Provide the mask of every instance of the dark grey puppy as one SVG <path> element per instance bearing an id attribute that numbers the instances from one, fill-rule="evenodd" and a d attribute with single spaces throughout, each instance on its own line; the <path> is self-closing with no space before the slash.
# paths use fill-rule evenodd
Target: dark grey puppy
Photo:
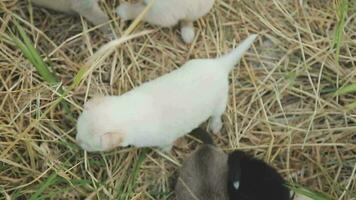
<path id="1" fill-rule="evenodd" d="M 286 200 L 290 199 L 289 189 L 284 185 L 285 181 L 276 170 L 261 160 L 256 159 L 241 151 L 235 151 L 228 155 L 214 146 L 212 140 L 207 132 L 199 128 L 194 130 L 190 133 L 205 143 L 189 157 L 184 162 L 175 188 L 177 200 L 191 200 L 189 199 L 211 200 Z"/>

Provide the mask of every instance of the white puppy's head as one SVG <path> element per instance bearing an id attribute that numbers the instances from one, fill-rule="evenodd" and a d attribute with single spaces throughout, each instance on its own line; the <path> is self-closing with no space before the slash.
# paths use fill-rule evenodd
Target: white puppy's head
<path id="1" fill-rule="evenodd" d="M 121 126 L 115 121 L 115 110 L 114 105 L 115 97 L 97 97 L 88 101 L 84 106 L 84 110 L 78 119 L 77 124 L 77 131 L 76 140 L 79 145 L 84 149 L 88 151 L 106 151 L 114 148 L 121 145 L 124 140 L 124 134 L 117 128 Z"/>

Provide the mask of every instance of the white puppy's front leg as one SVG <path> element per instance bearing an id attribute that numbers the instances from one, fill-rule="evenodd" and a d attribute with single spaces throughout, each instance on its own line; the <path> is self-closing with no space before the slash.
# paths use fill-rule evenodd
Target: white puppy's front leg
<path id="1" fill-rule="evenodd" d="M 76 2 L 72 4 L 72 9 L 79 13 L 81 15 L 89 21 L 95 25 L 100 25 L 108 22 L 109 21 L 109 17 L 102 11 L 97 1 L 74 1 Z M 100 28 L 104 33 L 109 34 L 111 33 L 110 25 L 106 24 Z"/>
<path id="2" fill-rule="evenodd" d="M 183 20 L 182 22 L 181 20 L 181 32 L 182 38 L 184 42 L 189 44 L 190 43 L 194 40 L 195 35 L 193 23 L 192 21 Z"/>

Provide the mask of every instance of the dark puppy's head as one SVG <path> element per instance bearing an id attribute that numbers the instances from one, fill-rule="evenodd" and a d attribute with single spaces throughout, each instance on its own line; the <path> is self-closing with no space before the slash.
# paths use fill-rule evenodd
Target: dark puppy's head
<path id="1" fill-rule="evenodd" d="M 180 170 L 179 177 L 175 188 L 176 196 L 176 200 L 193 200 L 197 199 L 202 200 L 228 200 L 227 183 L 227 155 L 219 149 L 211 145 L 205 145 L 204 143 L 201 147 L 185 160 Z"/>
<path id="2" fill-rule="evenodd" d="M 261 160 L 252 157 L 241 151 L 235 151 L 229 155 L 228 160 L 228 191 L 230 200 L 260 200 L 264 199 L 271 200 L 289 200 L 290 198 L 289 189 L 285 186 L 285 182 L 281 175 L 272 167 L 267 164 Z"/>
<path id="3" fill-rule="evenodd" d="M 213 141 L 209 135 L 205 130 L 199 128 L 192 131 L 191 135 L 202 141 L 204 144 L 202 145 L 185 160 L 180 170 L 179 177 L 176 184 L 175 191 L 177 200 L 199 199 L 202 200 L 228 200 L 227 185 L 226 181 L 227 179 L 227 155 L 221 150 L 212 145 Z"/>

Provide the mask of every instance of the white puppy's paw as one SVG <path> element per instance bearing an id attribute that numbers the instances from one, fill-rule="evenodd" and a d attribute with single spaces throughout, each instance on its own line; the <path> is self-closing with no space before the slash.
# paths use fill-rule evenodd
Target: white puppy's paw
<path id="1" fill-rule="evenodd" d="M 190 26 L 182 26 L 181 29 L 181 33 L 183 41 L 188 44 L 192 43 L 194 39 L 195 35 L 194 28 Z"/>
<path id="2" fill-rule="evenodd" d="M 131 20 L 131 15 L 130 11 L 131 9 L 131 5 L 128 3 L 125 2 L 123 3 L 116 8 L 116 12 L 117 14 L 121 19 L 123 21 Z"/>
<path id="3" fill-rule="evenodd" d="M 210 121 L 209 125 L 209 129 L 215 134 L 219 133 L 223 125 L 223 124 L 220 118 L 214 118 Z"/>

